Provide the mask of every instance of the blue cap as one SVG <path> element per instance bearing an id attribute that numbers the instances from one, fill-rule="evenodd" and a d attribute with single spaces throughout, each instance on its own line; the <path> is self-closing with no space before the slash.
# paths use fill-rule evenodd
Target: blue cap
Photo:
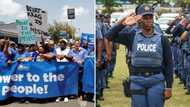
<path id="1" fill-rule="evenodd" d="M 142 15 L 143 16 L 148 14 L 153 15 L 154 14 L 154 10 L 152 6 L 146 5 L 141 5 L 141 6 L 137 8 L 137 15 Z"/>

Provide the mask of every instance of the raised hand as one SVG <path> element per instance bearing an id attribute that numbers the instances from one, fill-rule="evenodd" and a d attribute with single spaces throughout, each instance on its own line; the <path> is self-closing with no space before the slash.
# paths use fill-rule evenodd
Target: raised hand
<path id="1" fill-rule="evenodd" d="M 123 25 L 128 25 L 129 26 L 137 23 L 142 17 L 143 16 L 137 15 L 131 14 L 133 15 L 130 15 L 122 19 L 120 23 Z"/>
<path id="2" fill-rule="evenodd" d="M 184 18 L 180 21 L 180 24 L 184 27 L 186 27 L 188 23 L 188 20 Z"/>

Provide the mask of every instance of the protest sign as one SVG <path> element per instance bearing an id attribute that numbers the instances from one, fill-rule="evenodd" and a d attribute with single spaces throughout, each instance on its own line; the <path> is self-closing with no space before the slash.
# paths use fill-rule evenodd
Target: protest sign
<path id="1" fill-rule="evenodd" d="M 95 42 L 94 35 L 93 34 L 89 34 L 88 37 L 88 45 L 89 49 L 94 49 L 94 43 L 95 45 L 94 40 Z"/>
<path id="2" fill-rule="evenodd" d="M 73 8 L 69 9 L 67 9 L 68 20 L 69 19 L 75 19 L 75 9 Z"/>
<path id="3" fill-rule="evenodd" d="M 19 32 L 18 43 L 25 44 L 35 44 L 36 40 L 35 41 L 35 36 L 31 34 L 33 33 L 31 32 L 29 26 L 29 21 L 27 19 L 23 19 L 21 20 L 16 20 L 16 23 L 17 29 Z"/>
<path id="4" fill-rule="evenodd" d="M 29 23 L 30 27 L 31 32 L 32 32 L 39 37 L 42 36 L 47 36 L 48 29 L 47 16 L 47 12 L 39 8 L 32 7 L 27 5 L 26 7 L 27 13 L 27 14 L 30 24 Z"/>

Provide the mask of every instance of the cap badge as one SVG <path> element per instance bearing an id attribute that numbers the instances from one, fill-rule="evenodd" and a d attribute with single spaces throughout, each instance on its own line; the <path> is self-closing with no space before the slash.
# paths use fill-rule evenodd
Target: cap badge
<path id="1" fill-rule="evenodd" d="M 151 9 L 147 6 L 143 9 L 145 9 L 145 11 L 149 11 Z"/>

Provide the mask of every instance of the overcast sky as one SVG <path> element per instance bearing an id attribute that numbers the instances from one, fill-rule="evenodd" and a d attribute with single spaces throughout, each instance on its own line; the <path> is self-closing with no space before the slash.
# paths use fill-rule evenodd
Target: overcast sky
<path id="1" fill-rule="evenodd" d="M 0 0 L 0 21 L 2 21 L 6 23 L 15 22 L 16 19 L 20 19 L 27 18 L 26 14 L 26 10 L 25 6 L 28 5 L 46 10 L 48 13 L 48 23 L 52 23 L 56 20 L 57 21 L 67 21 L 67 8 L 75 8 L 76 15 L 76 19 L 72 21 L 69 21 L 69 23 L 73 24 L 76 28 L 78 33 L 80 31 L 81 34 L 82 32 L 89 33 L 93 33 L 94 35 L 94 30 L 95 14 L 94 10 L 95 2 L 94 0 Z"/>

